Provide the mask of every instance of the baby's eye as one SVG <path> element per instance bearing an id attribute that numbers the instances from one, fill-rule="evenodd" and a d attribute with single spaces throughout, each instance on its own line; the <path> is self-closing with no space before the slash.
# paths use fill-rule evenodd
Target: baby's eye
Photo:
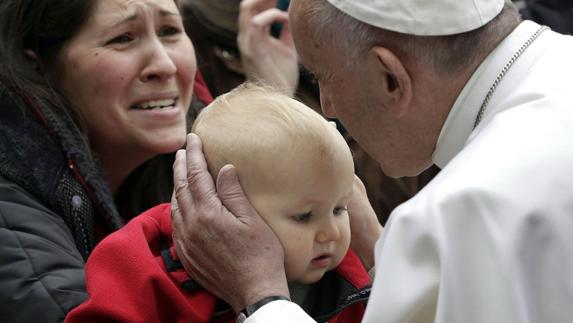
<path id="1" fill-rule="evenodd" d="M 304 222 L 308 221 L 311 217 L 312 216 L 311 212 L 308 212 L 308 213 L 296 215 L 292 216 L 293 219 L 298 222 Z"/>
<path id="2" fill-rule="evenodd" d="M 130 42 L 134 39 L 131 35 L 126 33 L 127 34 L 123 34 L 116 37 L 115 37 L 106 43 L 108 44 L 126 44 Z"/>
<path id="3" fill-rule="evenodd" d="M 345 207 L 336 207 L 335 209 L 334 207 L 333 214 L 336 216 L 341 215 L 345 212 L 347 212 L 347 208 Z"/>
<path id="4" fill-rule="evenodd" d="M 159 34 L 160 37 L 166 37 L 176 35 L 182 32 L 181 31 L 179 28 L 178 28 L 170 26 L 165 26 L 161 28 Z"/>

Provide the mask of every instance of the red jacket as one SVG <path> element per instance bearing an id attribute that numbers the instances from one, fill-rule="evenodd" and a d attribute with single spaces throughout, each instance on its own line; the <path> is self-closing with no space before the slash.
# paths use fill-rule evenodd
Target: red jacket
<path id="1" fill-rule="evenodd" d="M 175 255 L 171 239 L 172 233 L 169 204 L 162 204 L 147 211 L 132 220 L 122 229 L 110 235 L 99 243 L 89 258 L 86 267 L 87 288 L 90 298 L 67 315 L 66 322 L 103 322 L 107 321 L 122 322 L 234 322 L 235 315 L 229 307 L 189 279 Z M 350 250 L 339 266 L 325 275 L 321 281 L 326 281 L 321 286 L 319 281 L 313 290 L 310 304 L 303 304 L 303 308 L 320 321 L 339 322 L 361 322 L 369 292 L 370 278 L 355 254 Z"/>

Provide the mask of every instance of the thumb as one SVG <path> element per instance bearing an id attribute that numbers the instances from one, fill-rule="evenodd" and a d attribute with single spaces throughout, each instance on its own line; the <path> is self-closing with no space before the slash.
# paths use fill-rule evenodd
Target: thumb
<path id="1" fill-rule="evenodd" d="M 233 165 L 224 165 L 218 174 L 216 186 L 219 198 L 225 207 L 240 220 L 250 217 L 252 214 L 256 214 L 256 212 L 248 200 L 240 184 L 236 169 Z"/>

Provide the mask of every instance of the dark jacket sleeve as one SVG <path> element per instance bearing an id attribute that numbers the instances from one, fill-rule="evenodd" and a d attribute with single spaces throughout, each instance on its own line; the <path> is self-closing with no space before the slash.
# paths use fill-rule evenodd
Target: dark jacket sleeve
<path id="1" fill-rule="evenodd" d="M 0 314 L 2 322 L 62 322 L 69 311 L 85 300 L 87 296 L 85 289 L 84 262 L 76 247 L 69 229 L 61 218 L 46 208 L 20 187 L 7 181 L 0 177 Z"/>

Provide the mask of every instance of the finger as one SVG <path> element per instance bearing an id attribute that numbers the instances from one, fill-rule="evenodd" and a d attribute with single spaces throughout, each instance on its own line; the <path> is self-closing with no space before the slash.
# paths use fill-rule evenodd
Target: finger
<path id="1" fill-rule="evenodd" d="M 200 269 L 195 266 L 195 262 L 193 257 L 187 252 L 188 249 L 184 241 L 178 239 L 173 241 L 173 246 L 178 257 L 184 269 L 187 273 L 191 279 L 198 281 L 202 286 L 204 288 L 209 291 L 213 290 L 210 285 L 207 278 L 203 274 Z"/>
<path id="2" fill-rule="evenodd" d="M 181 149 L 176 152 L 175 159 L 173 166 L 173 175 L 174 185 L 175 189 L 180 188 L 187 188 L 187 179 L 186 156 L 185 149 Z"/>
<path id="3" fill-rule="evenodd" d="M 250 24 L 252 17 L 265 10 L 270 9 L 276 6 L 276 0 L 242 0 L 239 7 L 238 24 L 239 30 L 245 30 Z"/>
<path id="4" fill-rule="evenodd" d="M 186 163 L 187 175 L 187 180 L 188 190 L 190 191 L 192 201 L 198 205 L 209 207 L 215 207 L 219 205 L 214 184 L 213 179 L 208 171 L 207 163 L 202 150 L 202 144 L 200 138 L 195 134 L 191 133 L 187 137 Z"/>
<path id="5" fill-rule="evenodd" d="M 220 199 L 224 206 L 242 222 L 249 222 L 249 218 L 254 214 L 257 214 L 253 207 L 246 196 L 240 184 L 236 169 L 233 165 L 225 165 L 220 171 L 217 180 L 217 189 Z"/>
<path id="6" fill-rule="evenodd" d="M 242 0 L 240 6 L 240 10 L 245 11 L 255 11 L 259 12 L 268 9 L 275 7 L 276 7 L 277 3 L 277 0 Z"/>
<path id="7" fill-rule="evenodd" d="M 277 0 L 244 0 L 240 2 L 239 11 L 239 19 L 241 16 L 246 17 L 251 17 L 265 10 L 273 8 L 277 6 Z"/>
<path id="8" fill-rule="evenodd" d="M 192 279 L 199 283 L 199 284 L 203 289 L 208 291 L 213 294 L 217 297 L 221 299 L 226 298 L 221 294 L 217 292 L 220 290 L 220 283 L 213 282 L 213 279 L 209 276 L 210 271 L 201 270 L 201 266 L 196 266 L 194 259 L 184 250 L 188 250 L 181 241 L 174 241 L 174 247 L 180 261 L 185 271 L 189 276 Z"/>
<path id="9" fill-rule="evenodd" d="M 270 29 L 272 24 L 276 22 L 286 24 L 284 23 L 288 23 L 288 13 L 284 11 L 280 10 L 276 8 L 273 8 L 262 12 L 253 17 L 252 20 L 251 26 L 254 30 L 255 34 L 259 34 L 271 37 L 270 36 Z"/>
<path id="10" fill-rule="evenodd" d="M 175 216 L 176 217 L 174 213 L 178 212 L 179 211 L 179 207 L 177 202 L 175 190 L 174 189 L 171 199 L 171 217 L 172 223 Z"/>
<path id="11" fill-rule="evenodd" d="M 293 38 L 291 33 L 289 21 L 288 23 L 288 19 L 285 23 L 284 21 L 280 36 L 279 38 L 282 43 L 289 47 L 293 48 L 295 47 Z"/>
<path id="12" fill-rule="evenodd" d="M 358 175 L 354 174 L 354 187 L 358 189 L 359 193 L 360 192 L 366 193 L 366 188 L 364 184 L 360 178 L 359 179 Z"/>
<path id="13" fill-rule="evenodd" d="M 187 171 L 186 162 L 186 154 L 184 150 L 177 151 L 175 160 L 173 166 L 174 188 L 171 203 L 171 219 L 173 223 L 181 223 L 182 221 L 181 215 L 179 212 L 180 205 L 184 211 L 191 209 L 192 205 L 192 202 L 190 194 L 188 190 Z M 185 212 L 185 214 L 189 214 L 191 212 Z"/>

